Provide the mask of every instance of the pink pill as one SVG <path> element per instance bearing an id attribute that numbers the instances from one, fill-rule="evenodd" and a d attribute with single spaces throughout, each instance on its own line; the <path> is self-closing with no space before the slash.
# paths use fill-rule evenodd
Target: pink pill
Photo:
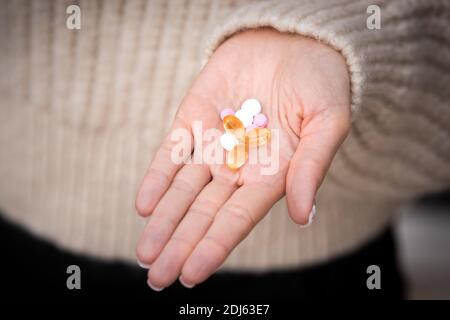
<path id="1" fill-rule="evenodd" d="M 258 127 L 266 127 L 268 121 L 266 116 L 264 114 L 260 113 L 256 115 L 255 115 L 253 119 L 253 124 Z"/>
<path id="2" fill-rule="evenodd" d="M 234 115 L 235 112 L 234 111 L 232 108 L 226 108 L 222 110 L 220 114 L 221 119 L 223 120 L 224 118 L 225 117 L 229 115 Z"/>

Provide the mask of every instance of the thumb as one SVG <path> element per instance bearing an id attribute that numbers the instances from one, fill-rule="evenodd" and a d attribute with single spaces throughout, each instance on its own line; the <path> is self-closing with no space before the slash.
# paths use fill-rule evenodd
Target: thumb
<path id="1" fill-rule="evenodd" d="M 350 126 L 350 114 L 349 107 L 345 108 L 327 108 L 316 114 L 312 115 L 310 119 L 303 119 L 300 134 L 300 142 L 291 160 L 287 176 L 287 181 L 286 188 L 288 209 L 291 217 L 295 222 L 304 225 L 311 223 L 310 216 L 312 213 L 316 193 L 321 184 L 338 149 L 348 134 Z"/>

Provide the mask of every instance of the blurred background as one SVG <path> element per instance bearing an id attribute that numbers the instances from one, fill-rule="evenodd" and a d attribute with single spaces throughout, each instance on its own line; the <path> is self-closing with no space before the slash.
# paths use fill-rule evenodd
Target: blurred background
<path id="1" fill-rule="evenodd" d="M 398 248 L 399 261 L 406 284 L 406 299 L 450 299 L 450 190 L 444 193 L 430 196 L 402 208 L 397 216 L 394 229 Z"/>

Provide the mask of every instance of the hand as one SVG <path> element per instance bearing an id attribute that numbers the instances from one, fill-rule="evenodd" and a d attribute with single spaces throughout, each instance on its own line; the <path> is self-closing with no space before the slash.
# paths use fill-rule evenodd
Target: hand
<path id="1" fill-rule="evenodd" d="M 269 119 L 269 128 L 279 130 L 279 170 L 273 175 L 260 175 L 258 166 L 245 164 L 238 172 L 231 171 L 224 165 L 198 164 L 176 164 L 171 161 L 171 155 L 174 145 L 169 133 L 156 155 L 144 179 L 136 201 L 136 207 L 139 214 L 145 216 L 152 214 L 137 248 L 138 259 L 151 267 L 148 274 L 149 282 L 152 287 L 161 289 L 170 285 L 180 276 L 180 281 L 190 287 L 205 280 L 221 265 L 230 253 L 246 236 L 275 203 L 286 193 L 289 211 L 293 221 L 306 225 L 318 189 L 338 148 L 347 135 L 350 127 L 350 100 L 349 77 L 344 59 L 337 51 L 314 40 L 269 29 L 258 29 L 243 32 L 232 37 L 223 43 L 215 52 L 195 81 L 181 104 L 171 130 L 183 128 L 191 133 L 193 121 L 202 121 L 204 131 L 209 128 L 222 128 L 219 112 L 228 105 L 238 108 L 246 98 L 256 98 L 262 103 L 264 113 Z"/>

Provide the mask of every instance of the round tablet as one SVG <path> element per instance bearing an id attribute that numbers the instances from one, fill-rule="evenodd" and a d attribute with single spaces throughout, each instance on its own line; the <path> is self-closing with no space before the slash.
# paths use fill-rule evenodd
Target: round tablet
<path id="1" fill-rule="evenodd" d="M 235 115 L 243 124 L 245 128 L 249 127 L 252 124 L 253 120 L 253 115 L 241 109 L 236 112 Z"/>
<path id="2" fill-rule="evenodd" d="M 253 125 L 257 126 L 258 127 L 266 127 L 266 126 L 268 122 L 267 118 L 264 114 L 260 113 L 256 115 L 255 115 L 253 119 Z"/>
<path id="3" fill-rule="evenodd" d="M 241 107 L 241 110 L 243 110 L 253 116 L 261 112 L 262 108 L 260 102 L 256 99 L 252 98 L 244 101 Z"/>
<path id="4" fill-rule="evenodd" d="M 239 142 L 235 136 L 236 135 L 234 135 L 230 133 L 225 133 L 221 136 L 220 141 L 220 143 L 223 148 L 228 151 L 231 151 Z"/>

